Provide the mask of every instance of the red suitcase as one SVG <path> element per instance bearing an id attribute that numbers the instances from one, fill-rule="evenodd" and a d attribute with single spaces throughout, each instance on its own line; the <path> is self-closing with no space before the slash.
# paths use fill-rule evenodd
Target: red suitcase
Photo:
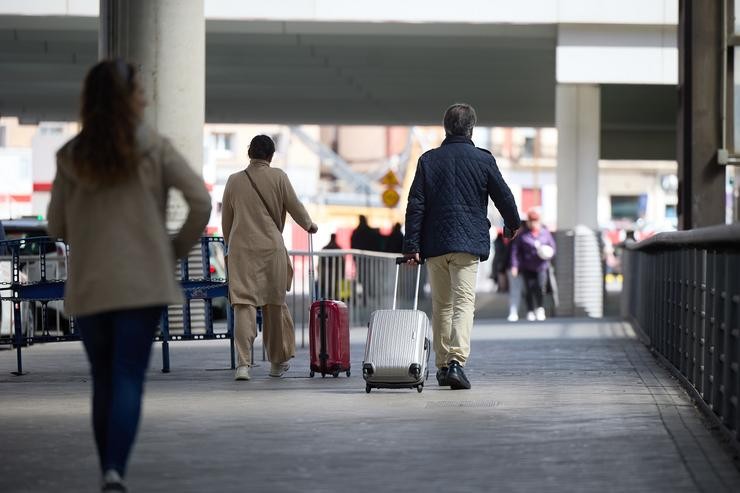
<path id="1" fill-rule="evenodd" d="M 309 233 L 309 281 L 312 302 L 309 315 L 310 376 L 320 373 L 324 378 L 328 373 L 337 378 L 340 372 L 346 372 L 347 377 L 351 375 L 350 366 L 349 319 L 347 305 L 341 301 L 322 299 L 324 300 L 316 300 L 317 287 L 315 281 L 313 254 L 313 238 Z"/>
<path id="2" fill-rule="evenodd" d="M 312 303 L 310 310 L 309 337 L 310 355 L 310 377 L 320 372 L 323 378 L 328 373 L 337 378 L 340 372 L 346 372 L 347 377 L 351 375 L 348 307 L 344 302 L 332 300 L 320 300 Z"/>

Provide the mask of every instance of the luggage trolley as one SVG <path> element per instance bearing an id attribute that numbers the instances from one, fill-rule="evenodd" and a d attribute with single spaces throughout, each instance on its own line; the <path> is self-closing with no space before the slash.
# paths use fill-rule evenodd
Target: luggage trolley
<path id="1" fill-rule="evenodd" d="M 169 345 L 170 341 L 189 340 L 213 340 L 230 339 L 230 363 L 231 369 L 235 369 L 234 324 L 233 309 L 227 300 L 226 307 L 227 322 L 225 332 L 215 332 L 212 313 L 214 298 L 225 297 L 228 301 L 228 283 L 226 277 L 213 277 L 219 274 L 218 270 L 211 262 L 212 257 L 216 257 L 217 249 L 224 251 L 224 238 L 215 236 L 202 236 L 198 245 L 194 247 L 189 256 L 179 261 L 178 272 L 186 301 L 180 306 L 171 306 L 163 311 L 160 326 L 160 334 L 154 338 L 162 341 L 162 372 L 166 373 L 170 372 L 170 364 Z M 204 322 L 204 332 L 193 331 L 193 320 L 191 302 L 195 300 L 203 300 L 205 305 Z M 170 313 L 182 312 L 182 333 L 172 334 L 172 323 L 170 319 Z M 196 277 L 191 277 L 191 271 L 197 272 Z"/>
<path id="2" fill-rule="evenodd" d="M 0 335 L 0 343 L 10 344 L 16 349 L 17 369 L 12 373 L 19 376 L 23 374 L 22 347 L 38 342 L 53 342 L 79 339 L 70 318 L 68 330 L 64 330 L 63 324 L 59 323 L 55 331 L 49 330 L 49 304 L 63 299 L 66 274 L 67 247 L 62 242 L 46 236 L 1 241 L 0 246 L 0 263 L 9 263 L 9 269 L 3 269 L 3 277 L 0 281 L 0 301 L 9 301 L 12 306 L 12 333 L 7 336 Z M 48 263 L 56 263 L 56 275 L 51 277 Z M 37 303 L 41 306 L 40 321 L 37 321 Z M 38 325 L 41 333 L 35 333 Z M 57 307 L 57 313 L 62 307 Z"/>

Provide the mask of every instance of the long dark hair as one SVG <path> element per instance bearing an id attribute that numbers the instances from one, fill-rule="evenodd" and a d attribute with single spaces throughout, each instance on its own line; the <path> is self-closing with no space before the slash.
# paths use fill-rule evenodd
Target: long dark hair
<path id="1" fill-rule="evenodd" d="M 81 100 L 81 118 L 82 128 L 72 152 L 75 165 L 80 177 L 92 183 L 103 185 L 115 184 L 126 180 L 132 176 L 138 165 L 138 158 L 135 140 L 135 132 L 141 119 L 140 104 L 137 100 L 139 88 L 134 67 L 120 58 L 100 62 L 90 69 L 85 79 Z"/>

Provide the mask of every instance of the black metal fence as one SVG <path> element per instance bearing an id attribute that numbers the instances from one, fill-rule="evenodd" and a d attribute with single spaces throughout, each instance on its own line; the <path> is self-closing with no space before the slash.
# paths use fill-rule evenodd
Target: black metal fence
<path id="1" fill-rule="evenodd" d="M 11 306 L 10 313 L 0 315 L 11 320 L 7 333 L 3 332 L 4 325 L 0 318 L 0 345 L 12 345 L 16 351 L 16 375 L 23 375 L 23 348 L 38 343 L 79 340 L 73 317 L 64 314 L 63 301 L 68 259 L 68 247 L 61 241 L 46 237 L 34 237 L 0 242 L 0 303 L 9 302 Z M 163 372 L 168 372 L 170 368 L 169 342 L 173 340 L 194 340 L 229 339 L 231 343 L 231 366 L 234 367 L 233 318 L 227 302 L 228 287 L 225 272 L 219 273 L 216 266 L 223 257 L 223 238 L 204 236 L 193 250 L 194 254 L 180 262 L 177 272 L 185 298 L 185 304 L 164 311 L 156 339 L 162 341 Z M 214 328 L 213 302 L 222 299 L 227 321 L 224 327 Z M 191 304 L 199 301 L 205 304 L 203 327 L 194 328 Z M 49 315 L 52 311 L 65 322 L 53 324 Z M 146 273 L 142 272 L 142 282 L 146 282 Z M 177 315 L 178 320 L 171 320 L 173 313 Z"/>
<path id="2" fill-rule="evenodd" d="M 651 348 L 674 372 L 692 392 L 697 402 L 715 418 L 736 444 L 740 438 L 740 271 L 740 224 L 728 226 L 719 226 L 674 233 L 662 233 L 644 241 L 627 245 L 622 263 L 625 278 L 622 300 L 622 315 L 631 320 Z"/>

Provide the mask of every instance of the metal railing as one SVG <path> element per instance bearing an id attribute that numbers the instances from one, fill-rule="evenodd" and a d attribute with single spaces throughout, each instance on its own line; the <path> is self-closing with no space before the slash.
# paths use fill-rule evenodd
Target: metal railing
<path id="1" fill-rule="evenodd" d="M 695 399 L 719 424 L 737 446 L 740 435 L 740 257 L 740 224 L 729 226 L 719 226 L 674 233 L 662 233 L 643 241 L 626 245 L 623 262 L 625 280 L 622 301 L 622 315 L 631 320 L 654 352 L 669 367 L 694 395 Z"/>
<path id="2" fill-rule="evenodd" d="M 393 254 L 360 250 L 320 250 L 314 252 L 316 271 L 316 298 L 336 299 L 347 303 L 351 327 L 367 325 L 372 311 L 382 308 L 390 308 L 392 304 L 397 254 Z M 306 331 L 309 319 L 310 296 L 308 251 L 291 250 L 289 254 L 294 268 L 293 286 L 287 297 L 287 302 L 294 320 L 296 331 L 301 330 L 300 340 L 302 348 L 306 343 Z M 415 270 L 402 266 L 399 277 L 399 307 L 412 307 L 415 288 Z M 422 267 L 422 287 L 426 278 L 424 266 Z"/>

